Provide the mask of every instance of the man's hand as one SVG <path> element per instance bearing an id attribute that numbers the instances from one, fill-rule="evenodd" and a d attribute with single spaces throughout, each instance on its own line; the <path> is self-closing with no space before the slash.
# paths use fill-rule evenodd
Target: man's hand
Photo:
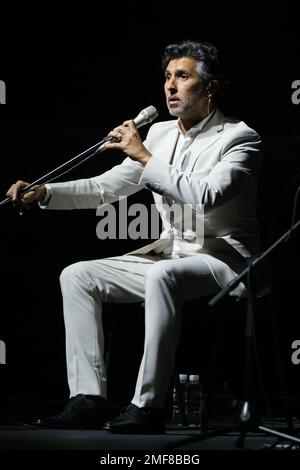
<path id="1" fill-rule="evenodd" d="M 20 194 L 25 187 L 29 185 L 29 183 L 19 180 L 10 187 L 6 194 L 12 201 L 13 205 L 21 210 L 28 208 L 29 204 L 35 201 L 42 201 L 46 194 L 46 189 L 44 185 L 38 186 L 33 187 L 29 192 L 23 195 Z"/>
<path id="2" fill-rule="evenodd" d="M 109 142 L 104 144 L 104 148 L 111 149 L 119 149 L 128 155 L 128 157 L 145 165 L 151 157 L 152 155 L 144 146 L 133 120 L 129 120 L 124 122 L 123 124 L 117 127 L 112 131 L 108 135 L 114 138 L 114 142 Z"/>

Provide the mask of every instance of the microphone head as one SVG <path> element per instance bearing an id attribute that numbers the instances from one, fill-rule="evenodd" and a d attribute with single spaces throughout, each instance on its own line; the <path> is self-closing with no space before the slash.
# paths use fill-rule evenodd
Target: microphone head
<path id="1" fill-rule="evenodd" d="M 150 123 L 158 116 L 158 112 L 156 108 L 155 107 L 151 105 L 141 111 L 135 119 L 133 120 L 137 128 L 138 128 L 146 124 Z"/>

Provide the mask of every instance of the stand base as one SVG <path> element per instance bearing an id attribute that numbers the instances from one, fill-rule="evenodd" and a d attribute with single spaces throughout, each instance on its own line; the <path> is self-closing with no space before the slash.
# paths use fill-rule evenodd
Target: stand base
<path id="1" fill-rule="evenodd" d="M 237 450 L 241 450 L 245 449 L 249 450 L 251 449 L 245 446 L 245 439 L 249 433 L 259 434 L 263 433 L 270 436 L 277 438 L 276 442 L 270 442 L 263 445 L 263 450 L 280 449 L 282 450 L 287 449 L 300 449 L 300 438 L 272 428 L 261 425 L 260 420 L 257 416 L 253 417 L 249 412 L 248 403 L 243 403 L 241 412 L 237 423 L 232 425 L 224 425 L 213 431 L 200 431 L 198 435 L 194 435 L 185 441 L 185 445 L 193 445 L 193 450 L 195 443 L 218 437 L 222 438 L 224 436 L 232 433 L 238 436 L 232 436 L 234 440 L 234 446 Z M 279 443 L 282 441 L 288 441 L 290 444 Z M 249 437 L 253 438 L 253 434 Z"/>

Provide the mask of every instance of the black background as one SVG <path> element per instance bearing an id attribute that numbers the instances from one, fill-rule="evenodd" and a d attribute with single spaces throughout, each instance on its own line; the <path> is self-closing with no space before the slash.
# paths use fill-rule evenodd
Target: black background
<path id="1" fill-rule="evenodd" d="M 220 51 L 229 84 L 229 94 L 223 105 L 227 114 L 243 119 L 260 133 L 264 140 L 265 154 L 260 190 L 259 207 L 263 239 L 266 247 L 287 229 L 290 222 L 294 195 L 299 184 L 300 135 L 299 130 L 300 107 L 291 103 L 292 81 L 300 79 L 299 62 L 300 53 L 297 17 L 291 6 L 272 7 L 264 14 L 253 3 L 221 8 L 214 4 L 204 5 L 193 2 L 163 7 L 157 4 L 99 5 L 97 10 L 72 6 L 63 14 L 58 7 L 42 6 L 31 12 L 18 6 L 15 12 L 5 12 L 2 21 L 0 79 L 7 83 L 7 104 L 0 107 L 0 143 L 1 165 L 0 193 L 4 199 L 7 188 L 17 179 L 32 181 L 98 141 L 123 120 L 135 117 L 140 110 L 151 104 L 157 106 L 160 120 L 168 119 L 164 98 L 160 61 L 165 45 L 184 38 L 211 41 Z M 0 365 L 1 393 L 6 396 L 63 397 L 67 395 L 64 352 L 64 333 L 58 277 L 63 267 L 77 261 L 121 254 L 142 245 L 145 241 L 120 240 L 100 241 L 96 236 L 97 217 L 94 210 L 80 211 L 42 211 L 33 206 L 22 218 L 8 205 L 1 208 L 1 292 L 0 337 L 7 345 L 7 365 Z M 297 397 L 300 391 L 298 377 L 300 366 L 291 365 L 292 341 L 299 338 L 299 229 L 286 245 L 277 250 L 269 258 L 274 289 L 272 315 L 283 361 L 288 395 Z M 129 351 L 136 342 L 140 352 L 142 340 L 142 313 L 136 308 L 122 307 L 107 307 L 105 315 L 118 316 L 126 332 L 117 368 L 122 367 L 120 380 L 129 379 L 133 384 L 138 360 Z M 277 379 L 275 350 L 271 322 L 268 316 L 259 335 L 270 394 Z M 122 160 L 123 156 L 114 152 L 105 152 L 75 170 L 62 180 L 90 177 L 103 172 Z M 147 193 L 140 193 L 131 200 L 151 202 Z M 140 133 L 144 136 L 147 129 L 143 128 Z"/>

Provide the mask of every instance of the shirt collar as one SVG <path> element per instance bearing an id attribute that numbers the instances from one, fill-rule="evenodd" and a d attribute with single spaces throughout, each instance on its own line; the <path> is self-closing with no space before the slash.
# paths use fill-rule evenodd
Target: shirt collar
<path id="1" fill-rule="evenodd" d="M 198 123 L 187 131 L 186 133 L 183 133 L 180 127 L 179 122 L 179 118 L 176 123 L 180 133 L 181 134 L 185 137 L 196 137 L 196 135 L 200 133 L 207 123 L 211 118 L 214 115 L 215 111 L 216 108 L 214 108 L 209 114 Z"/>

